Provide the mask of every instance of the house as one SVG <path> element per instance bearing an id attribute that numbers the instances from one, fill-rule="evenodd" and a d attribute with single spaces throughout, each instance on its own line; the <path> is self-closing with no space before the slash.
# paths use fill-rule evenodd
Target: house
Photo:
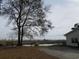
<path id="1" fill-rule="evenodd" d="M 66 45 L 74 47 L 79 47 L 79 27 L 78 26 L 74 28 L 73 27 L 71 31 L 65 34 L 66 38 Z"/>

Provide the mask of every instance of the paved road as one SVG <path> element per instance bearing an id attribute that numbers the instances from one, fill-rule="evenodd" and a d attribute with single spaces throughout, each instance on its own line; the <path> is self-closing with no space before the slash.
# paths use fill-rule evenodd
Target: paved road
<path id="1" fill-rule="evenodd" d="M 56 48 L 56 50 L 52 48 L 53 49 L 47 48 L 42 48 L 39 50 L 43 51 L 48 54 L 54 56 L 59 57 L 61 59 L 79 59 L 79 51 L 77 50 L 70 49 L 66 48 L 65 50 L 65 47 L 63 51 L 63 49 L 61 50 L 57 50 Z M 77 51 L 78 51 L 78 52 L 77 53 Z"/>

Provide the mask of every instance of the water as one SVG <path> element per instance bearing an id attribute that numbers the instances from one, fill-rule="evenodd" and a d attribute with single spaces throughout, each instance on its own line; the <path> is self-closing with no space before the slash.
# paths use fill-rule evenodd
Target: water
<path id="1" fill-rule="evenodd" d="M 39 46 L 52 46 L 57 44 L 39 44 Z M 33 45 L 22 45 L 25 46 L 35 46 Z"/>

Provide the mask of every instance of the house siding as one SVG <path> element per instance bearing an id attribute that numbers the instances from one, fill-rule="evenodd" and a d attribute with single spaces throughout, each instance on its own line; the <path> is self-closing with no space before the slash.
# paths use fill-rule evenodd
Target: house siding
<path id="1" fill-rule="evenodd" d="M 72 43 L 72 37 L 75 41 L 75 38 L 77 38 L 79 43 L 79 30 L 77 30 L 71 33 L 66 35 L 66 42 L 68 46 L 73 46 L 77 47 L 78 45 L 78 43 Z"/>

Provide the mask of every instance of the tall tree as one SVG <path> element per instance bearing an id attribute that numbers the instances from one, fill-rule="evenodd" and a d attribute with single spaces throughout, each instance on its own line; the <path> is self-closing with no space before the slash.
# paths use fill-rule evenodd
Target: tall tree
<path id="1" fill-rule="evenodd" d="M 1 8 L 2 0 L 0 0 L 0 14 L 1 12 Z"/>
<path id="2" fill-rule="evenodd" d="M 18 36 L 18 44 L 16 45 L 22 45 L 22 41 L 24 36 L 29 37 L 33 37 L 34 35 L 45 34 L 43 33 L 48 32 L 48 29 L 51 28 L 52 28 L 51 23 L 51 21 L 50 23 L 47 19 L 46 21 L 45 15 L 46 17 L 45 13 L 45 9 L 43 5 L 41 0 L 7 0 L 7 2 L 3 7 L 3 14 L 5 14 L 9 15 L 9 20 L 8 24 L 13 23 L 14 27 L 14 28 L 12 29 L 17 30 Z"/>

